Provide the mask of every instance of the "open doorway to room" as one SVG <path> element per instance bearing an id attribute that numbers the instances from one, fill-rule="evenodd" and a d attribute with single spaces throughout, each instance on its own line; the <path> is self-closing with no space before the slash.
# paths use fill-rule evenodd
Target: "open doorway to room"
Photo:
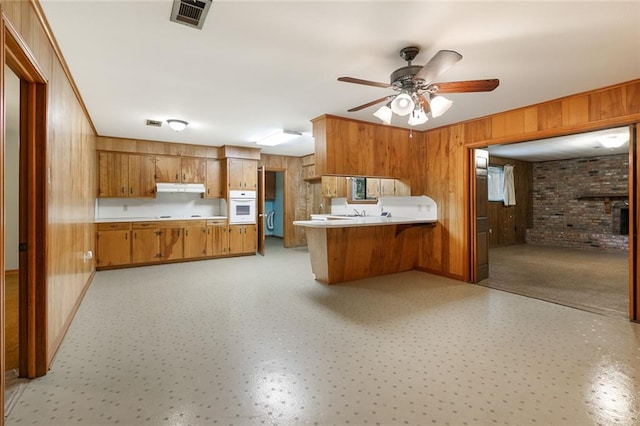
<path id="1" fill-rule="evenodd" d="M 489 261 L 489 277 L 478 284 L 606 315 L 629 318 L 629 128 L 620 128 L 508 145 L 496 145 L 485 148 L 489 153 L 488 185 Z M 505 196 L 505 175 L 507 192 L 512 184 L 516 197 Z M 622 144 L 616 147 L 606 146 L 619 137 Z M 509 174 L 514 176 L 510 184 Z"/>
<path id="2" fill-rule="evenodd" d="M 285 233 L 284 224 L 285 209 L 284 196 L 284 185 L 285 175 L 284 171 L 265 170 L 265 210 L 264 215 L 265 243 L 266 247 L 273 246 L 283 247 L 284 231 Z"/>

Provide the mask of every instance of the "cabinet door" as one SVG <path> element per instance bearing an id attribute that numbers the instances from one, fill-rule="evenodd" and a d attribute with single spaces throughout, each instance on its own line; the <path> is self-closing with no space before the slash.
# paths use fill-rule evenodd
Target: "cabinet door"
<path id="1" fill-rule="evenodd" d="M 181 181 L 184 183 L 204 183 L 206 179 L 206 160 L 199 158 L 181 158 L 181 174 L 182 172 Z"/>
<path id="2" fill-rule="evenodd" d="M 109 152 L 98 152 L 98 197 L 107 198 L 107 197 L 116 198 L 126 197 L 129 185 L 128 180 L 128 155 L 124 154 Z"/>
<path id="3" fill-rule="evenodd" d="M 155 156 L 149 155 L 137 155 L 129 154 L 128 165 L 129 186 L 128 197 L 155 197 L 156 182 L 155 177 Z"/>
<path id="4" fill-rule="evenodd" d="M 168 227 L 160 229 L 160 247 L 161 261 L 169 260 L 182 259 L 184 256 L 183 235 L 183 231 L 182 227 Z"/>
<path id="5" fill-rule="evenodd" d="M 243 235 L 243 246 L 242 253 L 255 253 L 257 248 L 257 226 L 254 224 L 250 225 L 245 225 Z"/>
<path id="6" fill-rule="evenodd" d="M 243 185 L 244 185 L 243 189 L 252 190 L 257 190 L 257 161 L 253 160 L 243 160 Z"/>
<path id="7" fill-rule="evenodd" d="M 337 197 L 337 177 L 333 176 L 322 176 L 321 181 L 322 193 L 323 197 L 332 198 Z"/>
<path id="8" fill-rule="evenodd" d="M 229 225 L 229 254 L 239 254 L 243 252 L 243 240 L 245 229 L 244 231 L 245 225 Z"/>
<path id="9" fill-rule="evenodd" d="M 243 160 L 239 159 L 229 159 L 227 164 L 228 168 L 228 177 L 227 175 L 228 182 L 228 186 L 230 190 L 240 190 L 245 189 L 243 186 L 244 181 L 243 170 Z"/>
<path id="10" fill-rule="evenodd" d="M 190 226 L 184 228 L 184 258 L 197 258 L 206 256 L 207 252 L 207 230 L 206 226 Z"/>
<path id="11" fill-rule="evenodd" d="M 225 225 L 211 225 L 207 227 L 207 256 L 219 256 L 227 254 L 229 244 L 229 240 L 228 227 Z"/>
<path id="12" fill-rule="evenodd" d="M 336 197 L 348 197 L 348 185 L 349 179 L 348 181 L 347 177 L 343 177 L 339 176 L 340 177 L 335 177 L 336 181 Z"/>
<path id="13" fill-rule="evenodd" d="M 380 179 L 380 187 L 379 196 L 391 196 L 395 195 L 395 179 Z"/>
<path id="14" fill-rule="evenodd" d="M 366 178 L 366 197 L 369 198 L 376 198 L 380 195 L 380 191 L 381 179 L 377 178 Z"/>
<path id="15" fill-rule="evenodd" d="M 154 227 L 150 228 L 136 229 L 132 229 L 132 263 L 145 263 L 158 262 L 160 259 L 160 238 L 158 229 Z"/>
<path id="16" fill-rule="evenodd" d="M 224 181 L 222 164 L 222 160 L 208 160 L 206 166 L 206 192 L 204 196 L 206 198 L 222 198 L 223 196 Z"/>
<path id="17" fill-rule="evenodd" d="M 130 230 L 114 230 L 112 231 L 97 231 L 97 266 L 101 267 L 123 265 L 131 264 L 131 255 Z"/>
<path id="18" fill-rule="evenodd" d="M 177 183 L 181 182 L 181 175 L 182 171 L 181 166 L 181 158 L 177 157 L 161 156 L 156 156 L 155 172 L 156 182 L 167 183 Z"/>

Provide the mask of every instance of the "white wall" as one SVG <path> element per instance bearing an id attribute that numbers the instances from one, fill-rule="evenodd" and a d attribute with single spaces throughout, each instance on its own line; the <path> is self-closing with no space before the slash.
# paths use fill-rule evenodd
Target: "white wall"
<path id="1" fill-rule="evenodd" d="M 19 225 L 19 101 L 20 79 L 5 65 L 6 122 L 5 145 L 5 222 L 4 226 L 5 232 L 5 270 L 17 270 L 19 266 L 18 259 Z"/>
<path id="2" fill-rule="evenodd" d="M 226 216 L 226 201 L 222 199 L 203 199 L 200 194 L 190 193 L 158 193 L 155 198 L 98 198 L 96 204 L 96 219 L 146 218 L 150 219 L 163 215 L 187 217 L 191 215 L 210 216 Z"/>

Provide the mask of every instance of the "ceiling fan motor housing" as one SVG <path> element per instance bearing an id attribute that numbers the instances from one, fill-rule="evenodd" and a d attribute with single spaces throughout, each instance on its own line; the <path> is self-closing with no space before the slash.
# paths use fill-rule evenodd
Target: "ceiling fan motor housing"
<path id="1" fill-rule="evenodd" d="M 400 90 L 413 88 L 416 85 L 412 78 L 422 69 L 422 66 L 418 66 L 410 65 L 398 69 L 391 73 L 390 78 L 390 83 L 392 87 L 396 90 Z"/>

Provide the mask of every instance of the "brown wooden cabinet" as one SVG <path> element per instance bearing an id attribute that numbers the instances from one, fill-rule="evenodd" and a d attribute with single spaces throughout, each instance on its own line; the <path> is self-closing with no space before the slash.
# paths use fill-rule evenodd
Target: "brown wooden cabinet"
<path id="1" fill-rule="evenodd" d="M 183 259 L 184 257 L 184 238 L 182 225 L 168 223 L 161 223 L 159 230 L 160 234 L 160 259 L 163 261 Z"/>
<path id="2" fill-rule="evenodd" d="M 128 154 L 128 180 L 129 190 L 128 197 L 155 197 L 156 186 L 155 173 L 155 156 L 151 155 Z"/>
<path id="3" fill-rule="evenodd" d="M 224 198 L 225 178 L 224 173 L 223 160 L 211 159 L 206 161 L 206 190 L 204 196 L 206 198 Z"/>
<path id="4" fill-rule="evenodd" d="M 257 161 L 255 160 L 240 159 L 234 158 L 229 158 L 227 161 L 227 167 L 228 171 L 227 176 L 228 186 L 229 190 L 257 190 Z"/>
<path id="5" fill-rule="evenodd" d="M 276 172 L 268 171 L 265 174 L 265 191 L 264 198 L 267 200 L 274 200 L 276 197 Z"/>
<path id="6" fill-rule="evenodd" d="M 255 253 L 257 248 L 257 228 L 255 224 L 248 225 L 229 225 L 229 254 L 244 254 Z"/>
<path id="7" fill-rule="evenodd" d="M 322 196 L 326 198 L 347 197 L 348 193 L 348 178 L 341 176 L 322 176 L 321 180 L 322 192 Z"/>
<path id="8" fill-rule="evenodd" d="M 98 152 L 98 197 L 103 198 L 151 197 L 155 197 L 155 156 L 151 155 L 129 154 L 125 153 L 105 152 Z"/>
<path id="9" fill-rule="evenodd" d="M 190 157 L 189 158 L 170 156 L 156 156 L 155 175 L 157 182 L 168 183 L 204 183 L 206 179 L 206 159 Z"/>
<path id="10" fill-rule="evenodd" d="M 229 236 L 227 222 L 223 220 L 209 220 L 207 223 L 207 256 L 221 256 L 227 254 L 229 249 Z"/>
<path id="11" fill-rule="evenodd" d="M 131 264 L 131 236 L 130 223 L 104 223 L 97 225 L 96 250 L 96 263 L 97 267 L 107 267 Z"/>
<path id="12" fill-rule="evenodd" d="M 366 184 L 367 198 L 377 198 L 381 196 L 392 196 L 396 195 L 395 188 L 395 179 L 381 178 L 366 178 Z"/>
<path id="13" fill-rule="evenodd" d="M 205 257 L 207 254 L 207 227 L 204 221 L 197 221 L 197 222 L 184 227 L 184 259 Z"/>
<path id="14" fill-rule="evenodd" d="M 133 222 L 132 227 L 131 258 L 131 263 L 135 264 L 142 263 L 152 263 L 160 261 L 160 232 L 157 222 Z"/>

